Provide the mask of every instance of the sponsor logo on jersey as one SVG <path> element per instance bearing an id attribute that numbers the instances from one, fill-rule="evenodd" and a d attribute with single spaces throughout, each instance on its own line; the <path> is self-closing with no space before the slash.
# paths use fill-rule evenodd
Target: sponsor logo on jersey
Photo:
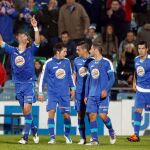
<path id="1" fill-rule="evenodd" d="M 87 68 L 85 67 L 81 67 L 79 70 L 79 74 L 82 78 L 83 77 L 87 75 Z"/>
<path id="2" fill-rule="evenodd" d="M 141 77 L 144 76 L 145 72 L 144 68 L 142 66 L 138 66 L 136 70 L 137 71 L 137 75 Z"/>
<path id="3" fill-rule="evenodd" d="M 93 79 L 97 79 L 99 77 L 100 73 L 98 69 L 96 68 L 95 70 L 94 68 L 91 72 L 91 76 L 92 74 Z"/>
<path id="4" fill-rule="evenodd" d="M 25 60 L 24 57 L 20 56 L 18 56 L 15 58 L 15 62 L 16 66 L 20 67 L 24 65 L 25 64 Z"/>
<path id="5" fill-rule="evenodd" d="M 55 74 L 56 78 L 61 79 L 65 78 L 66 74 L 65 70 L 63 69 L 58 69 Z"/>

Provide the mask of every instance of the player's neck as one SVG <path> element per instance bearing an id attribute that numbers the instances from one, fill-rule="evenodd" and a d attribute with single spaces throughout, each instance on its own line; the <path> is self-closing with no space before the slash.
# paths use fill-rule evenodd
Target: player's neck
<path id="1" fill-rule="evenodd" d="M 82 56 L 84 59 L 85 59 L 89 57 L 89 53 L 87 53 Z"/>
<path id="2" fill-rule="evenodd" d="M 98 61 L 102 59 L 102 55 L 100 54 L 96 54 L 94 57 L 96 61 Z"/>
<path id="3" fill-rule="evenodd" d="M 18 50 L 21 52 L 25 51 L 25 50 L 27 46 L 28 45 L 24 43 L 20 43 L 18 47 Z"/>
<path id="4" fill-rule="evenodd" d="M 140 60 L 143 61 L 147 58 L 148 54 L 144 56 L 142 56 L 141 55 Z"/>

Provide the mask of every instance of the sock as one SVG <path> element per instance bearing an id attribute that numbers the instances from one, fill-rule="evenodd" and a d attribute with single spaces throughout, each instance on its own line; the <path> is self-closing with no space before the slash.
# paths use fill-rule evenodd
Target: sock
<path id="1" fill-rule="evenodd" d="M 33 120 L 32 119 L 31 128 L 31 129 L 33 136 L 37 133 L 37 128 L 34 124 Z"/>
<path id="2" fill-rule="evenodd" d="M 138 136 L 139 136 L 140 126 L 141 126 L 142 114 L 138 112 L 134 112 L 134 133 Z"/>
<path id="3" fill-rule="evenodd" d="M 50 137 L 51 139 L 55 139 L 54 129 L 55 125 L 54 119 L 52 118 L 48 118 L 48 126 Z"/>
<path id="4" fill-rule="evenodd" d="M 80 135 L 82 139 L 86 139 L 85 132 L 85 124 L 84 119 L 80 120 L 82 119 L 78 119 L 78 127 Z"/>
<path id="5" fill-rule="evenodd" d="M 90 127 L 92 139 L 95 141 L 98 141 L 98 132 L 97 121 L 92 121 L 94 122 L 90 122 Z"/>
<path id="6" fill-rule="evenodd" d="M 31 128 L 32 121 L 32 117 L 31 113 L 27 115 L 25 115 L 25 120 L 24 133 L 24 137 L 23 135 L 24 140 L 28 141 L 29 132 Z"/>
<path id="7" fill-rule="evenodd" d="M 71 123 L 71 119 L 69 117 L 68 119 L 64 119 L 65 131 L 65 136 L 69 136 L 70 135 Z"/>

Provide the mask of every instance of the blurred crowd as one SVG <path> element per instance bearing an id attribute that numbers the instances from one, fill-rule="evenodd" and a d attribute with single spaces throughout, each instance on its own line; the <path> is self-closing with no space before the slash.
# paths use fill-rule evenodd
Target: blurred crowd
<path id="1" fill-rule="evenodd" d="M 53 56 L 53 47 L 57 42 L 62 41 L 66 46 L 68 50 L 67 58 L 73 63 L 74 58 L 77 57 L 76 50 L 76 43 L 82 40 L 85 40 L 91 45 L 93 41 L 98 41 L 102 43 L 104 48 L 103 51 L 103 55 L 108 58 L 113 62 L 114 67 L 116 71 L 116 75 L 117 79 L 116 84 L 118 86 L 126 86 L 128 87 L 132 85 L 133 76 L 134 72 L 134 58 L 138 55 L 137 50 L 137 42 L 142 40 L 147 41 L 150 49 L 150 0 L 76 0 L 78 1 L 72 0 L 0 0 L 0 33 L 3 37 L 4 41 L 13 46 L 17 46 L 16 37 L 16 33 L 22 31 L 27 32 L 33 38 L 34 34 L 33 30 L 30 24 L 30 18 L 34 15 L 38 22 L 38 26 L 40 31 L 41 43 L 39 50 L 36 54 L 36 56 L 45 57 L 46 59 Z M 11 79 L 11 71 L 10 67 L 9 58 L 1 49 L 0 52 L 0 62 L 5 66 L 7 73 L 8 77 L 6 78 Z M 39 59 L 35 59 L 35 68 L 37 77 L 39 77 L 42 69 L 43 64 Z"/>

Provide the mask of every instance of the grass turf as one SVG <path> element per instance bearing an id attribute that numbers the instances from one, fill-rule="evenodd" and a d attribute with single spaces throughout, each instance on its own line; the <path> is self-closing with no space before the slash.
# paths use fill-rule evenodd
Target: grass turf
<path id="1" fill-rule="evenodd" d="M 49 139 L 49 137 L 47 136 L 40 136 L 40 143 L 38 144 L 34 144 L 32 140 L 32 137 L 29 138 L 29 141 L 27 145 L 23 145 L 17 144 L 17 142 L 20 138 L 22 136 L 14 135 L 1 135 L 0 138 L 0 150 L 150 150 L 150 137 L 146 136 L 141 137 L 141 141 L 140 142 L 132 143 L 127 141 L 126 138 L 127 137 L 120 137 L 122 136 L 117 137 L 117 141 L 115 145 L 110 145 L 109 142 L 109 137 L 107 136 L 103 136 L 99 138 L 99 140 L 100 144 L 98 146 L 94 146 L 78 145 L 77 143 L 79 139 L 79 136 L 72 136 L 73 144 L 68 145 L 66 144 L 65 143 L 65 138 L 64 140 L 63 136 L 56 136 L 56 138 L 57 144 L 53 145 L 48 145 L 47 143 Z M 89 138 L 88 139 L 89 141 Z"/>

